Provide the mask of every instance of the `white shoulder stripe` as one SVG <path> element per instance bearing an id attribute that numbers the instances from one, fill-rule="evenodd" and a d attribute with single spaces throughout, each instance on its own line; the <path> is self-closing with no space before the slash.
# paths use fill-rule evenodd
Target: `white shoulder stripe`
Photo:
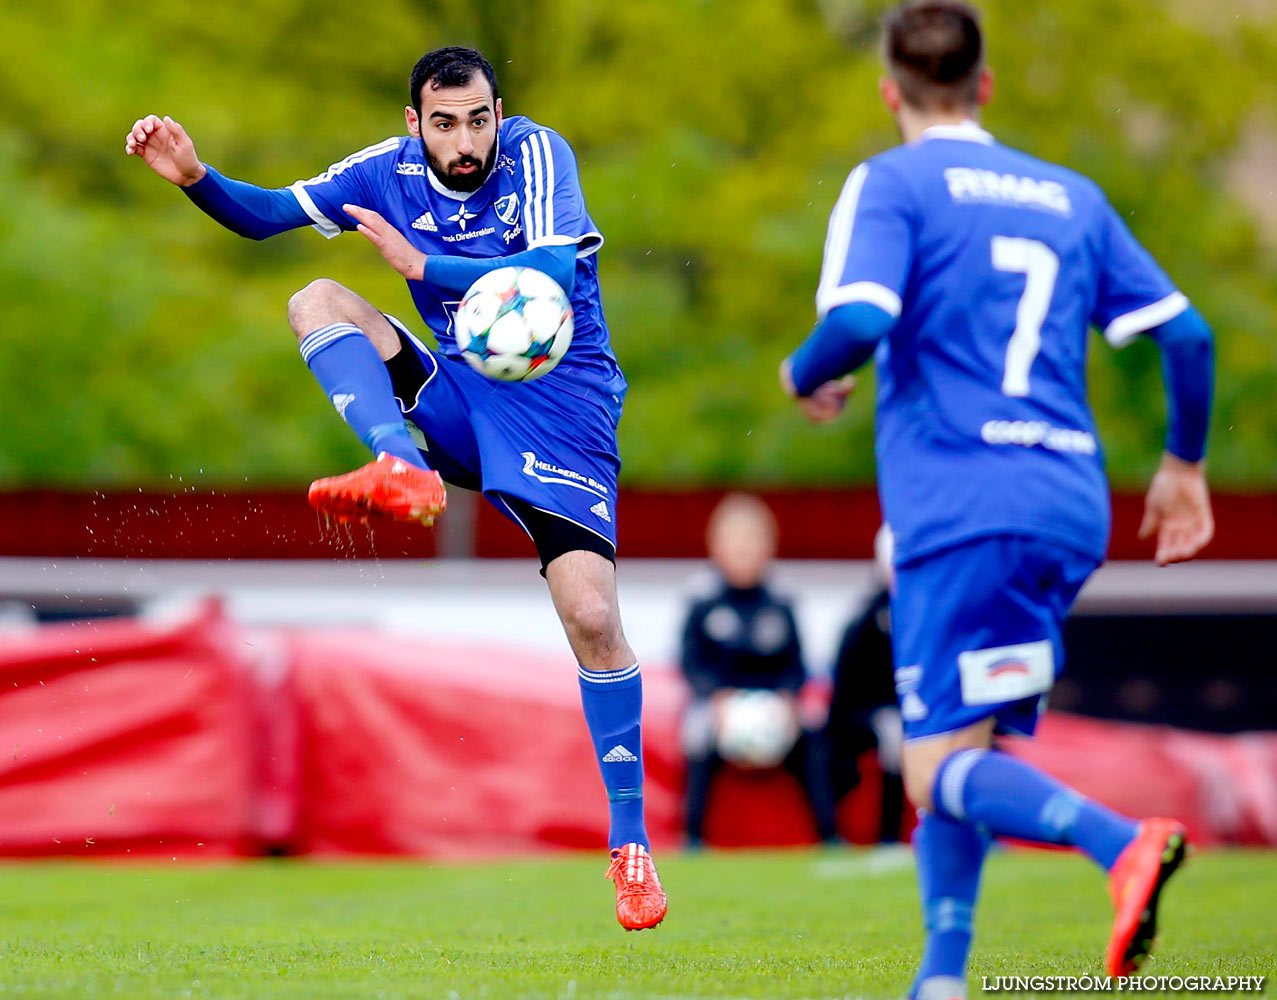
<path id="1" fill-rule="evenodd" d="M 380 155 L 395 151 L 399 148 L 399 138 L 392 137 L 358 151 L 333 164 L 325 171 L 314 177 L 296 182 L 299 185 L 320 183 L 330 180 L 343 172 L 351 166 Z"/>
<path id="2" fill-rule="evenodd" d="M 1181 292 L 1176 291 L 1160 300 L 1117 317 L 1110 322 L 1104 331 L 1104 336 L 1113 347 L 1123 347 L 1141 333 L 1167 322 L 1182 313 L 1189 305 L 1189 301 Z"/>
<path id="3" fill-rule="evenodd" d="M 545 186 L 544 167 L 540 144 L 535 135 L 528 140 L 531 151 L 534 176 L 534 200 L 533 204 L 534 224 L 533 238 L 538 238 L 544 234 L 545 225 L 544 212 Z"/>
<path id="4" fill-rule="evenodd" d="M 830 219 L 825 246 L 823 264 L 816 297 L 818 315 L 822 316 L 821 303 L 841 282 L 851 242 L 858 199 L 868 173 L 868 164 L 860 164 L 849 174 Z"/>
<path id="5" fill-rule="evenodd" d="M 524 176 L 524 186 L 523 209 L 525 238 L 529 244 L 534 239 L 533 214 L 534 191 L 530 147 L 526 140 L 520 147 L 522 157 Z"/>
<path id="6" fill-rule="evenodd" d="M 554 203 L 555 177 L 553 156 L 546 132 L 537 132 L 543 149 L 545 173 L 544 208 L 542 238 L 553 236 L 555 231 L 554 222 Z"/>
<path id="7" fill-rule="evenodd" d="M 529 136 L 521 145 L 525 179 L 524 224 L 529 243 L 551 237 L 555 234 L 554 209 L 555 168 L 553 154 L 546 131 L 539 131 Z"/>

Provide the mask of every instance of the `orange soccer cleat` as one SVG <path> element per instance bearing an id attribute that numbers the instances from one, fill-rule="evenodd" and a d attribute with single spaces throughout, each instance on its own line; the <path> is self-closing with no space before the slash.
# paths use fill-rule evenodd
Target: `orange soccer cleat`
<path id="1" fill-rule="evenodd" d="M 616 909 L 618 922 L 628 931 L 640 930 L 654 927 L 662 921 L 667 912 L 667 897 L 663 890 L 653 862 L 646 848 L 636 842 L 611 850 L 611 863 L 605 876 L 614 881 L 616 888 Z"/>
<path id="2" fill-rule="evenodd" d="M 432 525 L 435 517 L 446 508 L 445 487 L 438 472 L 417 467 L 383 451 L 377 459 L 347 474 L 319 479 L 311 484 L 308 493 L 309 503 L 319 511 L 340 521 L 366 521 L 373 515 L 384 516 L 397 521 Z"/>
<path id="3" fill-rule="evenodd" d="M 1110 891 L 1116 910 L 1116 917 L 1106 953 L 1106 972 L 1113 977 L 1127 976 L 1134 972 L 1151 951 L 1156 933 L 1157 906 L 1162 888 L 1185 858 L 1187 843 L 1185 827 L 1173 819 L 1153 818 L 1141 822 L 1137 836 L 1121 853 L 1109 875 Z"/>

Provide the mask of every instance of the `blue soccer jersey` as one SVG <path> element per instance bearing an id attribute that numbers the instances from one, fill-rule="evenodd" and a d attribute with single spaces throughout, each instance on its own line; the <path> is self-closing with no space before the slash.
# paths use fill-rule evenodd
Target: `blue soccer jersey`
<path id="1" fill-rule="evenodd" d="M 427 166 L 420 139 L 406 136 L 389 138 L 346 157 L 315 177 L 297 182 L 288 187 L 317 229 L 328 238 L 358 226 L 341 208 L 348 203 L 376 210 L 419 250 L 429 255 L 493 258 L 539 247 L 577 245 L 577 261 L 571 297 L 575 326 L 571 349 L 546 380 L 560 384 L 575 377 L 606 393 L 621 397 L 626 386 L 611 349 L 601 302 L 595 255 L 604 240 L 586 209 L 573 151 L 561 135 L 522 116 L 502 120 L 493 171 L 474 192 L 450 191 Z M 440 354 L 458 356 L 453 327 L 458 296 L 427 281 L 407 282 L 418 311 L 437 338 Z"/>
<path id="2" fill-rule="evenodd" d="M 1177 316 L 1189 303 L 1131 234 L 1095 184 L 1076 173 L 998 144 L 987 131 L 970 123 L 930 128 L 919 142 L 894 148 L 859 165 L 849 176 L 831 217 L 817 297 L 818 314 L 850 302 L 870 302 L 899 319 L 876 351 L 878 385 L 876 449 L 882 507 L 895 533 L 897 561 L 901 564 L 983 535 L 1024 535 L 1048 539 L 1100 560 L 1107 550 L 1110 520 L 1108 490 L 1095 426 L 1086 398 L 1085 369 L 1089 326 L 1094 324 L 1115 347 Z"/>

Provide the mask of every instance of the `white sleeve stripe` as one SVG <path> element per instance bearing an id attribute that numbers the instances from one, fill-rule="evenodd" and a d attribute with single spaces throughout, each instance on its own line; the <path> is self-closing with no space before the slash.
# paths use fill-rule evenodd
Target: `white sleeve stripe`
<path id="1" fill-rule="evenodd" d="M 553 156 L 546 132 L 537 133 L 544 151 L 545 183 L 545 189 L 543 193 L 544 203 L 544 209 L 542 237 L 552 236 L 555 230 L 554 221 L 554 209 L 553 204 L 555 185 L 555 177 Z"/>
<path id="2" fill-rule="evenodd" d="M 1181 292 L 1177 291 L 1160 300 L 1117 317 L 1108 324 L 1104 331 L 1104 335 L 1111 345 L 1118 348 L 1124 346 L 1141 333 L 1165 323 L 1182 313 L 1189 305 L 1189 301 Z"/>
<path id="3" fill-rule="evenodd" d="M 374 157 L 397 150 L 399 146 L 399 139 L 393 137 L 358 151 L 335 163 L 322 173 L 311 178 L 297 181 L 297 185 L 320 183 L 330 180 L 352 166 Z"/>
<path id="4" fill-rule="evenodd" d="M 867 281 L 860 281 L 826 290 L 818 297 L 817 307 L 818 317 L 823 319 L 828 312 L 838 306 L 854 302 L 863 302 L 877 306 L 894 318 L 899 317 L 902 310 L 901 298 L 895 291 L 879 283 Z"/>
<path id="5" fill-rule="evenodd" d="M 861 164 L 853 170 L 847 179 L 830 219 L 825 246 L 824 261 L 817 291 L 817 303 L 840 284 L 850 247 L 858 199 L 868 173 L 868 164 Z"/>
<path id="6" fill-rule="evenodd" d="M 574 244 L 578 245 L 577 258 L 583 259 L 597 252 L 605 242 L 601 234 L 596 231 L 592 230 L 577 237 L 558 235 L 546 237 L 531 242 L 526 246 L 529 250 L 541 246 L 565 246 Z"/>
<path id="7" fill-rule="evenodd" d="M 532 239 L 538 238 L 543 234 L 544 226 L 543 204 L 544 192 L 544 182 L 542 160 L 539 145 L 533 137 L 529 142 L 531 153 L 534 177 L 533 208 L 533 228 L 531 234 Z"/>
<path id="8" fill-rule="evenodd" d="M 302 208 L 311 219 L 314 228 L 327 238 L 331 239 L 339 235 L 342 231 L 340 226 L 323 214 L 300 182 L 296 182 L 288 188 Z"/>
<path id="9" fill-rule="evenodd" d="M 524 142 L 521 147 L 524 175 L 524 202 L 523 206 L 525 239 L 530 243 L 533 238 L 533 197 L 532 174 L 529 143 Z"/>

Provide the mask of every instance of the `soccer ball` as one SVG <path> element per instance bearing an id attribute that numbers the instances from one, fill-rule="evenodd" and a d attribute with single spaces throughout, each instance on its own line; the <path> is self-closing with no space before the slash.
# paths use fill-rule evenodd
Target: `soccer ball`
<path id="1" fill-rule="evenodd" d="M 566 295 L 560 285 L 544 272 L 528 267 L 502 267 L 486 273 L 473 283 L 459 305 L 455 323 L 455 337 L 463 357 L 474 368 L 488 377 L 504 381 L 530 381 L 552 371 L 570 347 L 574 328 L 573 311 Z"/>
<path id="2" fill-rule="evenodd" d="M 799 735 L 799 724 L 791 701 L 776 691 L 759 689 L 737 691 L 726 698 L 719 715 L 716 739 L 717 752 L 725 760 L 736 765 L 751 768 L 774 767 L 783 761 L 795 744 Z"/>

